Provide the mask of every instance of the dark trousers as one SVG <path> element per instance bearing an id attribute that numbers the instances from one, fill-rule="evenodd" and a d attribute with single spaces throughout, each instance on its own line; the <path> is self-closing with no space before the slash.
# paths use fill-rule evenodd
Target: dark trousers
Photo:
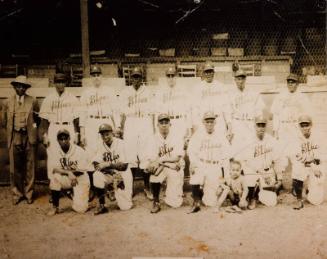
<path id="1" fill-rule="evenodd" d="M 36 149 L 35 145 L 29 144 L 27 133 L 15 132 L 13 134 L 13 140 L 10 147 L 9 151 L 10 163 L 10 180 L 13 197 L 18 199 L 24 197 L 31 199 L 33 194 L 35 175 L 35 163 Z"/>
<path id="2" fill-rule="evenodd" d="M 249 192 L 248 193 L 247 199 L 250 201 L 254 199 L 258 200 L 258 195 L 260 190 L 258 186 L 254 186 L 256 187 L 248 187 Z"/>
<path id="3" fill-rule="evenodd" d="M 298 180 L 294 179 L 293 179 L 292 183 L 294 192 L 295 192 L 296 196 L 298 200 L 302 200 L 303 183 L 303 181 Z"/>
<path id="4" fill-rule="evenodd" d="M 142 176 L 144 180 L 144 188 L 149 190 L 150 189 L 150 185 L 149 181 L 150 175 L 149 173 L 145 173 L 144 169 L 141 169 L 137 167 L 132 167 L 131 170 L 133 176 L 133 180 L 137 174 Z M 134 189 L 133 191 L 134 194 Z M 134 188 L 134 186 L 132 187 Z"/>

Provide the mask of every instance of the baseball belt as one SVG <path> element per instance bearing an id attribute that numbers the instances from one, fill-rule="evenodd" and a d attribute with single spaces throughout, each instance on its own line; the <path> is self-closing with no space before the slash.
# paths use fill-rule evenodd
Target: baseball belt
<path id="1" fill-rule="evenodd" d="M 68 122 L 53 122 L 54 124 L 59 125 L 69 125 L 72 123 Z"/>
<path id="2" fill-rule="evenodd" d="M 110 116 L 98 116 L 90 115 L 89 117 L 93 119 L 110 119 Z"/>

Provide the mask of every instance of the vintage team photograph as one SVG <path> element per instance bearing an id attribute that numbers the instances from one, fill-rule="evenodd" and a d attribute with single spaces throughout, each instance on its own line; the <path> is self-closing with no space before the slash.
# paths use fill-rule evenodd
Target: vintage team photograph
<path id="1" fill-rule="evenodd" d="M 327 258 L 327 93 L 326 0 L 22 0 L 0 0 L 0 258 L 50 258 L 178 259 L 261 258 Z"/>

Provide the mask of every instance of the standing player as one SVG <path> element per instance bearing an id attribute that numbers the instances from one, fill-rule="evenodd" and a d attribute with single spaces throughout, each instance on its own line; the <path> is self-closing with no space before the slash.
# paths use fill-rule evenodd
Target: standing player
<path id="1" fill-rule="evenodd" d="M 281 140 L 285 144 L 289 138 L 297 134 L 298 130 L 297 120 L 300 114 L 306 113 L 307 114 L 311 114 L 311 106 L 309 100 L 306 95 L 298 91 L 299 80 L 297 75 L 291 73 L 287 78 L 287 90 L 282 92 L 277 96 L 275 98 L 272 105 L 271 110 L 273 114 L 273 133 L 276 138 Z"/>
<path id="2" fill-rule="evenodd" d="M 323 137 L 316 132 L 312 131 L 312 126 L 313 126 L 311 117 L 307 115 L 301 115 L 298 119 L 298 124 L 300 128 L 301 134 L 297 134 L 289 141 L 287 146 L 285 150 L 285 154 L 290 160 L 292 164 L 292 168 L 293 190 L 295 193 L 297 198 L 297 202 L 294 208 L 298 210 L 304 207 L 302 194 L 304 181 L 311 178 L 321 178 L 324 176 L 322 172 L 322 160 L 325 160 L 326 156 L 326 148 L 323 144 Z"/>
<path id="3" fill-rule="evenodd" d="M 262 113 L 265 106 L 263 101 L 259 93 L 250 90 L 246 88 L 246 73 L 242 70 L 236 71 L 234 76 L 237 89 L 229 91 L 230 108 L 226 110 L 230 111 L 231 123 L 231 127 L 233 135 L 232 143 L 242 142 L 252 133 L 254 118 Z"/>
<path id="4" fill-rule="evenodd" d="M 175 68 L 171 67 L 166 71 L 166 84 L 162 85 L 160 89 L 156 95 L 156 100 L 155 104 L 156 106 L 157 116 L 162 113 L 166 113 L 169 115 L 170 119 L 171 126 L 170 131 L 184 139 L 188 139 L 191 134 L 191 122 L 190 97 L 189 92 L 184 89 L 180 86 L 176 84 L 176 72 Z"/>
<path id="5" fill-rule="evenodd" d="M 121 112 L 125 119 L 122 123 L 123 137 L 126 147 L 126 152 L 127 160 L 134 176 L 138 172 L 144 176 L 144 183 L 145 187 L 144 192 L 149 199 L 154 199 L 149 189 L 149 174 L 144 174 L 145 165 L 144 148 L 147 144 L 148 139 L 154 134 L 154 124 L 153 101 L 153 96 L 151 91 L 142 82 L 142 72 L 140 67 L 134 67 L 131 73 L 132 85 L 123 90 L 120 97 L 121 99 Z"/>
<path id="6" fill-rule="evenodd" d="M 112 91 L 110 87 L 105 87 L 102 83 L 102 73 L 101 68 L 97 65 L 93 65 L 91 68 L 90 73 L 93 86 L 86 88 L 81 97 L 81 115 L 80 119 L 81 135 L 81 143 L 85 148 L 89 155 L 94 155 L 98 142 L 100 142 L 100 138 L 98 132 L 99 126 L 104 123 L 108 123 L 112 125 L 115 131 L 116 125 L 114 120 L 113 107 L 116 103 L 116 98 Z"/>
<path id="7" fill-rule="evenodd" d="M 227 94 L 227 89 L 224 84 L 221 83 L 214 79 L 214 67 L 212 63 L 207 62 L 204 67 L 203 72 L 203 80 L 200 85 L 195 94 L 196 98 L 200 98 L 196 102 L 196 104 L 192 111 L 193 117 L 193 123 L 195 123 L 195 128 L 202 124 L 202 116 L 204 113 L 209 111 L 214 113 L 216 117 L 217 122 L 217 126 L 216 130 L 222 134 L 229 136 L 231 133 L 231 127 L 229 113 L 227 109 L 229 109 Z"/>
<path id="8" fill-rule="evenodd" d="M 205 205 L 213 207 L 217 205 L 217 192 L 220 185 L 224 183 L 224 174 L 227 161 L 229 158 L 229 145 L 227 139 L 223 137 L 220 133 L 215 130 L 216 116 L 213 112 L 206 112 L 203 116 L 203 124 L 205 128 L 205 131 L 199 130 L 191 137 L 188 148 L 188 152 L 190 159 L 190 182 L 192 189 L 192 194 L 194 202 L 193 206 L 190 212 L 192 213 L 200 211 L 200 186 L 203 185 L 203 196 L 202 200 Z"/>
<path id="9" fill-rule="evenodd" d="M 249 198 L 249 209 L 255 209 L 259 191 L 259 187 L 264 189 L 267 188 L 278 192 L 282 186 L 282 173 L 287 163 L 281 154 L 276 140 L 271 136 L 266 133 L 267 120 L 263 115 L 255 117 L 255 136 L 252 132 L 251 136 L 253 136 L 250 142 L 246 144 L 238 150 L 234 156 L 237 160 L 241 161 L 242 167 L 245 177 L 246 184 L 249 189 L 248 200 Z"/>
<path id="10" fill-rule="evenodd" d="M 48 95 L 44 100 L 42 104 L 39 116 L 41 117 L 40 132 L 42 137 L 43 143 L 47 148 L 48 162 L 47 160 L 48 168 L 49 173 L 49 164 L 52 152 L 52 148 L 58 149 L 57 133 L 59 129 L 65 128 L 70 132 L 70 136 L 73 136 L 74 143 L 78 145 L 79 131 L 79 116 L 78 112 L 79 102 L 77 98 L 73 95 L 64 90 L 67 83 L 67 78 L 65 74 L 61 73 L 56 73 L 54 77 L 54 82 L 56 90 Z"/>
<path id="11" fill-rule="evenodd" d="M 51 158 L 49 162 L 49 170 L 48 174 L 50 181 L 50 186 L 53 207 L 48 213 L 49 217 L 59 213 L 59 205 L 60 193 L 62 189 L 68 189 L 73 188 L 73 201 L 72 208 L 76 211 L 82 213 L 86 212 L 88 208 L 89 190 L 90 185 L 89 181 L 89 177 L 87 173 L 89 163 L 86 152 L 80 147 L 74 144 L 71 144 L 69 131 L 65 129 L 57 131 L 57 139 L 60 146 L 56 146 L 52 149 Z"/>
<path id="12" fill-rule="evenodd" d="M 105 186 L 114 182 L 115 195 L 118 205 L 121 210 L 129 210 L 132 206 L 132 192 L 133 178 L 130 170 L 128 170 L 128 164 L 126 161 L 125 148 L 122 140 L 114 137 L 113 128 L 107 124 L 102 124 L 99 128 L 99 132 L 103 141 L 99 143 L 96 154 L 92 161 L 95 171 L 93 176 L 95 189 L 99 200 L 99 205 L 94 214 L 96 215 L 108 212 L 108 210 L 105 206 Z M 119 188 L 116 183 L 118 177 L 122 177 L 124 188 Z"/>
<path id="13" fill-rule="evenodd" d="M 181 207 L 183 200 L 183 177 L 184 173 L 183 168 L 183 161 L 184 149 L 183 151 L 184 143 L 183 138 L 177 136 L 170 132 L 170 116 L 167 114 L 160 114 L 158 117 L 158 124 L 157 124 L 159 131 L 149 143 L 148 157 L 149 161 L 149 165 L 146 170 L 153 174 L 150 177 L 151 188 L 154 198 L 153 207 L 150 213 L 156 213 L 160 211 L 160 207 L 159 196 L 162 182 L 166 179 L 167 183 L 165 201 L 168 205 L 174 208 Z"/>

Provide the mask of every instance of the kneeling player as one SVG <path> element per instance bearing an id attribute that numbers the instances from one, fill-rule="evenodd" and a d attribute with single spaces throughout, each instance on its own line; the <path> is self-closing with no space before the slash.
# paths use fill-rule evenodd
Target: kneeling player
<path id="1" fill-rule="evenodd" d="M 108 212 L 108 210 L 105 206 L 105 187 L 109 184 L 113 183 L 115 192 L 115 196 L 118 205 L 121 210 L 129 210 L 132 206 L 132 182 L 133 180 L 131 172 L 126 161 L 124 144 L 122 140 L 114 137 L 114 133 L 112 127 L 107 124 L 102 124 L 99 128 L 99 132 L 101 135 L 102 141 L 97 148 L 97 153 L 92 161 L 95 171 L 93 175 L 95 191 L 99 201 L 99 205 L 94 214 L 96 215 Z M 123 182 L 118 183 L 121 178 Z"/>
<path id="2" fill-rule="evenodd" d="M 88 208 L 89 190 L 90 185 L 89 181 L 89 177 L 86 171 L 87 171 L 88 162 L 86 152 L 78 146 L 70 143 L 70 133 L 65 129 L 58 131 L 57 138 L 59 146 L 53 149 L 50 157 L 49 158 L 49 169 L 50 189 L 51 191 L 53 208 L 49 211 L 48 215 L 51 216 L 59 213 L 59 203 L 60 193 L 62 189 L 69 189 L 73 188 L 73 203 L 72 208 L 76 211 L 81 213 L 86 212 Z"/>
<path id="3" fill-rule="evenodd" d="M 184 162 L 182 158 L 184 154 L 183 148 L 184 144 L 183 138 L 176 137 L 170 133 L 170 117 L 166 114 L 160 114 L 158 117 L 158 124 L 157 124 L 159 131 L 149 143 L 148 152 L 148 158 L 149 164 L 146 170 L 151 173 L 150 182 L 154 198 L 153 207 L 150 213 L 156 213 L 160 211 L 160 206 L 159 199 L 161 184 L 166 179 L 167 183 L 165 202 L 170 206 L 176 208 L 181 206 L 183 201 L 182 194 L 183 196 L 183 188 Z"/>

